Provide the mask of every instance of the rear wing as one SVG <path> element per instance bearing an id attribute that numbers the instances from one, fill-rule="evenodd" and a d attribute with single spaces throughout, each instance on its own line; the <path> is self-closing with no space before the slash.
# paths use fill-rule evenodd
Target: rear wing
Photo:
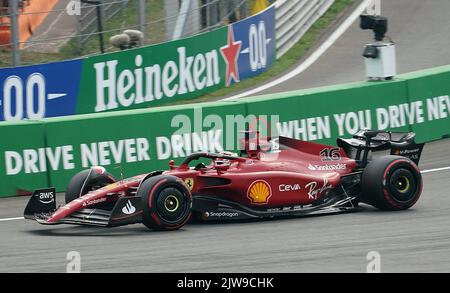
<path id="1" fill-rule="evenodd" d="M 346 139 L 338 138 L 337 141 L 338 146 L 344 149 L 348 156 L 358 161 L 359 161 L 360 166 L 364 167 L 368 161 L 369 152 L 389 150 L 391 155 L 397 155 L 409 158 L 418 166 L 424 145 L 424 143 L 418 144 L 415 141 L 415 133 L 411 132 L 397 132 L 383 131 L 363 130 L 358 132 L 350 139 Z"/>
<path id="2" fill-rule="evenodd" d="M 394 143 L 391 144 L 391 150 L 390 154 L 392 155 L 396 155 L 406 157 L 413 161 L 418 166 L 425 143 L 417 144 L 413 142 L 408 145 L 401 145 L 399 146 Z"/>

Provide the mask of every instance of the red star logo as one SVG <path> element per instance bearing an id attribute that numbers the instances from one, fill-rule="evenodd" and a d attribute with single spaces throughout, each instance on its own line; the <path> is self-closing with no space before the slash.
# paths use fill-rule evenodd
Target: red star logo
<path id="1" fill-rule="evenodd" d="M 226 80 L 226 87 L 230 86 L 232 78 L 236 82 L 240 81 L 239 75 L 238 64 L 238 59 L 242 43 L 241 41 L 235 42 L 234 39 L 234 34 L 232 26 L 230 26 L 228 36 L 228 42 L 227 46 L 221 47 L 221 52 L 224 59 L 227 65 Z"/>

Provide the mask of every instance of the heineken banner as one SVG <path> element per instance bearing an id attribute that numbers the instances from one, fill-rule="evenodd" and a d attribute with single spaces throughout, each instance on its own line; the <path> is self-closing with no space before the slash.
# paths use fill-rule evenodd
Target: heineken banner
<path id="1" fill-rule="evenodd" d="M 76 108 L 82 63 L 82 59 L 73 61 L 59 62 L 39 65 L 0 69 L 0 84 L 2 85 L 0 95 L 0 121 L 15 121 L 27 119 L 37 120 L 46 117 L 53 117 L 71 115 L 76 114 Z"/>
<path id="2" fill-rule="evenodd" d="M 273 6 L 259 14 L 225 27 L 184 39 L 160 44 L 72 61 L 14 68 L 0 69 L 0 82 L 2 86 L 0 94 L 0 121 L 14 121 L 26 119 L 37 119 L 77 114 L 98 113 L 116 110 L 147 108 L 193 98 L 233 84 L 262 73 L 270 67 L 275 59 L 275 10 Z"/>

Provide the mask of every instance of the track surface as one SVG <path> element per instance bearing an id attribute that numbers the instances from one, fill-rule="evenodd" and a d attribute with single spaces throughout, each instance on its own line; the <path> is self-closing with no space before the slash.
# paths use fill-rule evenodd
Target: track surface
<path id="1" fill-rule="evenodd" d="M 450 170 L 439 172 L 424 174 L 424 193 L 412 210 L 398 212 L 383 212 L 367 207 L 363 212 L 291 219 L 220 224 L 191 224 L 176 232 L 152 232 L 140 224 L 116 228 L 96 228 L 72 226 L 42 226 L 31 221 L 19 220 L 0 223 L 0 272 L 65 272 L 67 263 L 66 254 L 70 251 L 81 252 L 81 270 L 85 272 L 365 272 L 367 263 L 366 256 L 369 251 L 378 251 L 381 255 L 381 268 L 383 272 L 450 272 L 450 193 Z M 450 166 L 450 139 L 442 142 L 430 144 L 425 147 L 421 168 L 426 169 Z M 0 218 L 20 216 L 26 203 L 26 198 L 13 198 L 1 200 Z"/>
<path id="2" fill-rule="evenodd" d="M 450 64 L 450 55 L 448 51 L 450 44 L 450 21 L 448 15 L 450 8 L 450 1 L 444 0 L 425 1 L 421 0 L 382 0 L 382 15 L 388 17 L 389 23 L 389 30 L 387 34 L 396 42 L 398 73 L 402 73 L 444 65 Z M 365 80 L 365 67 L 362 55 L 365 44 L 372 42 L 373 38 L 373 31 L 364 31 L 359 28 L 359 19 L 349 29 L 319 60 L 303 73 L 286 82 L 262 92 L 258 94 L 266 94 L 350 82 Z"/>
<path id="3" fill-rule="evenodd" d="M 70 251 L 80 251 L 82 259 L 81 268 L 83 272 L 365 272 L 367 263 L 366 256 L 369 251 L 378 251 L 381 255 L 381 271 L 386 272 L 450 272 L 450 170 L 424 174 L 424 193 L 413 209 L 402 212 L 381 212 L 369 207 L 364 212 L 347 214 L 292 219 L 222 224 L 192 224 L 176 232 L 166 233 L 150 232 L 142 224 L 111 229 L 65 226 L 45 227 L 33 222 L 22 220 L 0 222 L 0 272 L 65 272 L 67 263 L 66 254 Z M 390 18 L 390 35 L 398 44 L 398 59 L 399 71 L 403 72 L 450 63 L 449 47 L 450 23 L 448 15 L 450 0 L 433 0 L 432 4 L 419 0 L 383 1 L 383 13 Z M 363 43 L 371 37 L 370 32 L 361 32 L 356 23 L 322 58 L 301 76 L 267 92 L 275 92 L 364 79 L 364 67 L 361 55 Z M 450 140 L 425 146 L 421 168 L 428 169 L 450 166 Z M 12 198 L 0 200 L 0 218 L 16 217 L 21 215 L 27 199 L 23 198 Z"/>

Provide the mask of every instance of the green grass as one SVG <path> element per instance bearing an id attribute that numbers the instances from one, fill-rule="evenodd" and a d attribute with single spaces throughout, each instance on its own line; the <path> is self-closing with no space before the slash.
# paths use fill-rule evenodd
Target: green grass
<path id="1" fill-rule="evenodd" d="M 242 81 L 228 88 L 221 89 L 194 99 L 171 103 L 168 105 L 195 103 L 217 100 L 234 92 L 238 92 L 262 84 L 268 80 L 283 73 L 297 63 L 308 51 L 313 46 L 314 46 L 326 30 L 328 28 L 332 25 L 343 12 L 355 2 L 355 0 L 337 0 L 330 8 L 308 31 L 297 44 L 292 47 L 289 51 L 273 64 L 269 70 L 262 74 L 256 77 Z"/>
<path id="2" fill-rule="evenodd" d="M 107 32 L 103 34 L 105 44 L 106 52 L 113 52 L 119 50 L 109 45 L 109 38 L 114 35 L 122 33 L 122 31 L 128 28 L 137 29 L 137 12 L 136 1 L 131 1 L 126 9 L 122 9 L 117 15 L 106 22 L 103 30 Z M 148 44 L 154 44 L 165 40 L 164 7 L 164 0 L 151 0 L 146 2 L 147 19 L 150 20 L 159 21 L 156 23 L 151 23 L 147 26 L 147 30 L 145 34 L 148 38 L 145 43 Z M 60 52 L 65 59 L 94 54 L 99 53 L 100 49 L 99 44 L 99 39 L 98 35 L 96 35 L 89 38 L 89 40 L 84 45 L 81 51 L 78 49 L 77 38 L 74 38 L 69 41 L 67 45 L 63 46 Z"/>

